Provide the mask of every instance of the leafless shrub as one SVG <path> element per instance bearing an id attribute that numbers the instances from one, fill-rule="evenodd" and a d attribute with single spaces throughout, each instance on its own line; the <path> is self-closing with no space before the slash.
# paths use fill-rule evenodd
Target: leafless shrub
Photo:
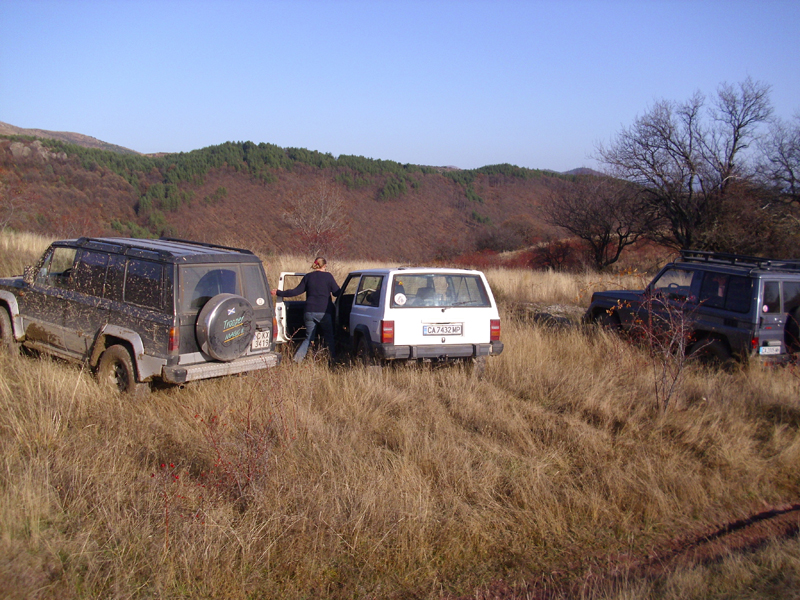
<path id="1" fill-rule="evenodd" d="M 345 203 L 340 191 L 333 183 L 321 182 L 305 192 L 288 195 L 287 206 L 283 218 L 293 228 L 302 250 L 313 256 L 323 254 L 334 254 L 341 250 L 344 241 L 348 235 L 349 219 Z"/>
<path id="2" fill-rule="evenodd" d="M 696 305 L 685 300 L 676 304 L 654 294 L 647 294 L 638 311 L 634 322 L 629 332 L 635 341 L 644 346 L 648 354 L 654 389 L 654 397 L 657 408 L 662 414 L 666 412 L 678 392 L 685 375 L 685 371 L 689 358 L 689 350 L 695 340 L 693 327 Z"/>

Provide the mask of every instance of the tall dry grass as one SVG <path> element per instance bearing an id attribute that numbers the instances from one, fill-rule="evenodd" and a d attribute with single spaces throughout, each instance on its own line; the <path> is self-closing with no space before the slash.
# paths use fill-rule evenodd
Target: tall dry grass
<path id="1" fill-rule="evenodd" d="M 52 241 L 47 238 L 37 234 L 5 230 L 0 233 L 0 276 L 22 275 L 25 266 L 32 265 Z"/>
<path id="2" fill-rule="evenodd" d="M 578 274 L 554 271 L 536 271 L 528 269 L 513 269 L 494 268 L 484 271 L 494 294 L 500 305 L 518 303 L 531 303 L 540 305 L 557 304 L 588 306 L 593 291 L 613 289 L 642 289 L 651 279 L 651 275 L 634 271 L 614 274 L 602 274 L 587 272 Z M 309 272 L 312 258 L 288 255 L 262 257 L 269 281 L 276 283 L 280 272 Z M 356 269 L 387 267 L 395 267 L 399 264 L 386 262 L 381 263 L 351 260 L 331 260 L 327 267 L 341 285 L 348 273 Z"/>
<path id="3" fill-rule="evenodd" d="M 436 598 L 451 594 L 468 595 L 497 579 L 513 584 L 557 578 L 578 581 L 613 566 L 614 557 L 643 556 L 663 541 L 741 517 L 755 509 L 797 499 L 800 486 L 800 377 L 795 371 L 753 367 L 730 373 L 689 369 L 668 412 L 656 406 L 646 352 L 595 329 L 547 328 L 522 320 L 504 320 L 505 353 L 489 362 L 485 379 L 475 379 L 462 368 L 330 369 L 324 360 L 284 364 L 273 370 L 155 391 L 142 401 L 104 392 L 84 369 L 43 358 L 0 356 L 0 596 L 9 598 L 148 597 L 185 598 Z M 586 588 L 582 597 L 729 597 L 779 571 L 787 582 L 800 577 L 795 545 L 788 541 L 763 556 L 757 566 L 675 571 L 659 582 L 631 579 L 621 588 Z M 495 272 L 497 285 L 534 299 L 535 277 L 519 285 Z M 738 588 L 722 578 L 739 569 Z M 287 259 L 278 270 L 307 269 Z"/>
<path id="4" fill-rule="evenodd" d="M 498 301 L 502 303 L 525 302 L 539 304 L 571 304 L 588 307 L 592 292 L 613 289 L 641 289 L 652 279 L 649 275 L 634 271 L 617 274 L 602 274 L 590 272 L 578 273 L 570 273 L 554 271 L 537 271 L 526 269 L 493 269 L 486 270 L 487 278 Z"/>
<path id="5" fill-rule="evenodd" d="M 4 460 L 0 491 L 0 592 L 6 597 L 432 597 L 469 591 L 500 577 L 513 583 L 554 571 L 583 573 L 622 553 L 643 555 L 655 543 L 706 525 L 741 517 L 756 507 L 798 497 L 800 454 L 798 379 L 788 372 L 753 369 L 736 373 L 691 372 L 674 409 L 662 415 L 654 405 L 643 353 L 599 332 L 545 330 L 522 322 L 505 325 L 507 352 L 490 363 L 485 380 L 475 380 L 461 369 L 330 369 L 322 362 L 288 365 L 247 377 L 221 379 L 155 392 L 142 402 L 103 393 L 85 370 L 45 359 L 4 356 L 0 362 L 0 443 Z"/>

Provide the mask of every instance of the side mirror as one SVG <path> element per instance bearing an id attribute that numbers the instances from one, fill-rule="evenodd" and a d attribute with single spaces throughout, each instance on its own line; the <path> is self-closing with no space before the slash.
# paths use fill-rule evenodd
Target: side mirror
<path id="1" fill-rule="evenodd" d="M 23 281 L 29 285 L 33 284 L 35 277 L 36 270 L 34 266 L 25 266 L 23 273 Z"/>

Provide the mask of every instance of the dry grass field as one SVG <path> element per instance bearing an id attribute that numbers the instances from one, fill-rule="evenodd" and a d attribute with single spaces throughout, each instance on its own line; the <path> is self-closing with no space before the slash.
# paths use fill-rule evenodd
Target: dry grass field
<path id="1" fill-rule="evenodd" d="M 102 390 L 86 369 L 45 358 L 0 355 L 0 598 L 618 598 L 797 598 L 800 587 L 800 372 L 754 365 L 728 373 L 689 367 L 667 411 L 655 403 L 653 373 L 647 351 L 591 327 L 549 328 L 511 314 L 512 303 L 586 304 L 592 288 L 642 285 L 636 277 L 609 279 L 529 272 L 488 272 L 502 305 L 504 354 L 490 361 L 483 379 L 473 378 L 464 368 L 390 368 L 374 371 L 311 360 L 253 374 L 157 390 L 138 401 Z M 48 245 L 45 239 L 0 236 L 0 275 L 18 273 Z M 281 270 L 307 270 L 306 260 L 266 258 L 271 283 Z M 331 264 L 338 281 L 354 265 Z M 747 536 L 751 522 L 767 528 L 765 534 Z M 737 532 L 746 536 L 738 545 L 724 543 Z M 768 528 L 773 515 L 782 517 L 782 528 Z"/>

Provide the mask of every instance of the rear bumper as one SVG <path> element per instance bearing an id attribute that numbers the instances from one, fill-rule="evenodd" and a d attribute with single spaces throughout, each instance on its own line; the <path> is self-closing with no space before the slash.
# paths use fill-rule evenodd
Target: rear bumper
<path id="1" fill-rule="evenodd" d="M 501 354 L 504 347 L 502 342 L 497 341 L 485 344 L 472 344 L 411 346 L 380 344 L 374 345 L 375 354 L 378 358 L 387 360 L 418 359 L 432 359 L 443 360 L 495 355 Z"/>
<path id="2" fill-rule="evenodd" d="M 774 355 L 762 355 L 754 352 L 749 355 L 749 359 L 760 362 L 767 365 L 773 365 L 782 366 L 795 363 L 800 364 L 800 354 L 790 354 L 786 353 Z"/>
<path id="3" fill-rule="evenodd" d="M 190 365 L 163 366 L 161 376 L 166 383 L 179 384 L 191 381 L 242 373 L 277 366 L 280 362 L 280 357 L 275 351 L 252 356 L 248 356 L 229 362 L 208 362 Z"/>

